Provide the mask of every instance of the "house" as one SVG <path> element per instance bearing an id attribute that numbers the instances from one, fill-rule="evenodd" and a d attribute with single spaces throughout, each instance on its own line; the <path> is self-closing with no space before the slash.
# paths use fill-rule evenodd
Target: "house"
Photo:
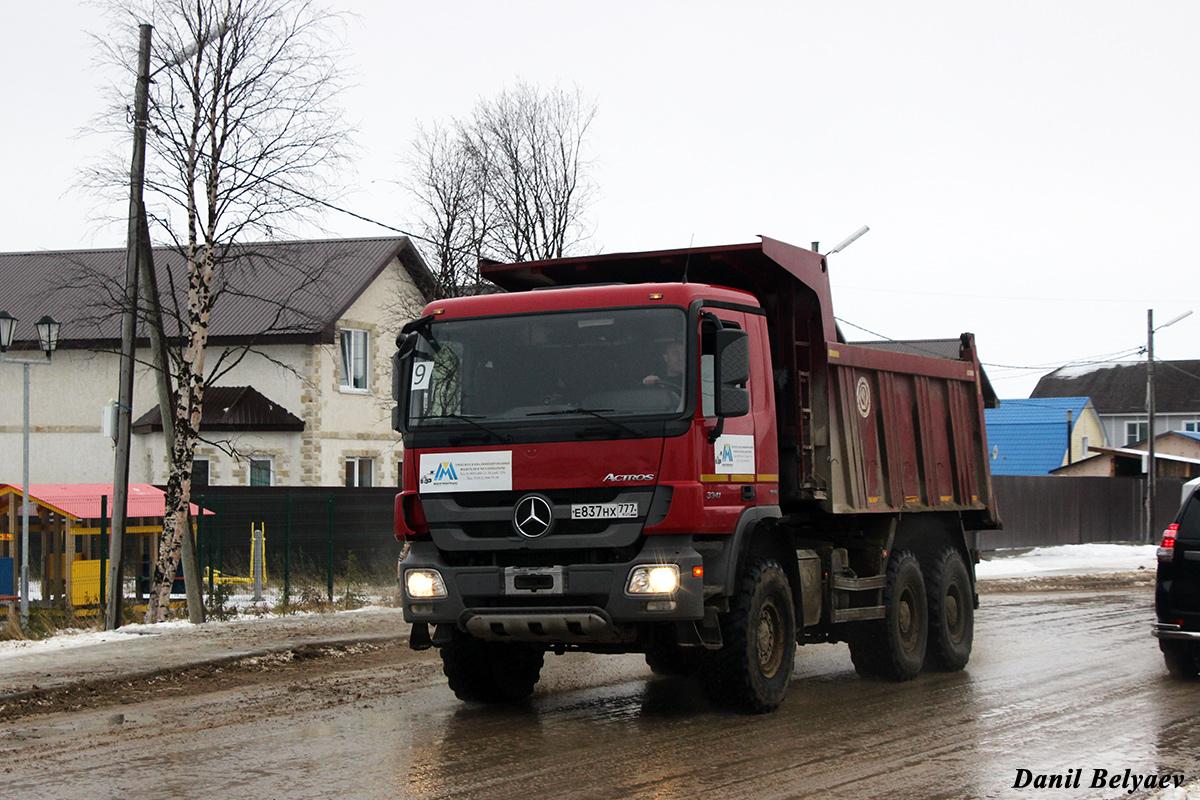
<path id="1" fill-rule="evenodd" d="M 403 447 L 391 426 L 391 362 L 395 334 L 428 300 L 434 281 L 408 237 L 250 243 L 225 253 L 215 285 L 205 369 L 212 377 L 202 411 L 201 434 L 194 472 L 197 484 L 306 486 L 398 484 Z M 114 466 L 114 440 L 101 431 L 108 406 L 118 393 L 120 335 L 119 298 L 123 295 L 124 249 L 0 254 L 0 309 L 21 318 L 10 358 L 38 358 L 33 320 L 47 313 L 62 323 L 60 344 L 50 363 L 30 368 L 31 483 L 112 483 Z M 140 331 L 134 391 L 130 481 L 163 484 L 168 474 L 154 373 L 149 367 L 148 341 Z M 22 473 L 22 366 L 0 362 L 0 479 L 18 483 Z M 154 249 L 169 339 L 182 329 L 172 311 L 187 306 L 182 256 L 170 248 Z"/>
<path id="2" fill-rule="evenodd" d="M 1123 447 L 1091 446 L 1092 456 L 1055 470 L 1053 474 L 1058 476 L 1113 477 L 1131 477 L 1144 476 L 1146 472 L 1145 464 L 1148 454 L 1148 441 L 1142 441 Z M 1156 477 L 1190 479 L 1200 477 L 1200 433 L 1173 431 L 1159 434 L 1155 438 Z"/>
<path id="3" fill-rule="evenodd" d="M 1042 377 L 1032 393 L 1032 398 L 1070 397 L 1089 396 L 1105 426 L 1109 442 L 1115 445 L 1128 446 L 1148 439 L 1147 388 L 1147 366 L 1145 361 L 1062 367 Z M 1155 371 L 1155 434 L 1171 431 L 1200 432 L 1200 360 L 1157 361 Z"/>
<path id="4" fill-rule="evenodd" d="M 993 475 L 1046 475 L 1056 469 L 1087 457 L 1090 450 L 1107 444 L 1102 422 L 1088 397 L 1064 397 L 1060 398 L 1017 399 L 1001 399 L 998 407 L 985 410 L 987 436 L 991 459 L 990 466 Z"/>

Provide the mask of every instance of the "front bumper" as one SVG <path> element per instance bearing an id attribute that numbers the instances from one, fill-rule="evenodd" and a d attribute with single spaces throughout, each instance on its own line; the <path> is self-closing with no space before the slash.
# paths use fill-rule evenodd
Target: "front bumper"
<path id="1" fill-rule="evenodd" d="M 437 599 L 411 598 L 401 580 L 402 607 L 406 622 L 454 626 L 482 639 L 535 642 L 551 645 L 610 644 L 635 641 L 642 625 L 701 620 L 704 616 L 703 577 L 693 571 L 704 563 L 701 555 L 692 547 L 691 536 L 645 536 L 639 554 L 624 563 L 586 563 L 581 552 L 565 550 L 553 554 L 553 567 L 453 566 L 447 563 L 432 541 L 415 541 L 400 568 L 401 575 L 412 569 L 436 569 L 445 583 L 446 596 Z M 630 572 L 639 565 L 676 564 L 679 568 L 679 587 L 674 593 L 632 595 L 626 592 Z"/>

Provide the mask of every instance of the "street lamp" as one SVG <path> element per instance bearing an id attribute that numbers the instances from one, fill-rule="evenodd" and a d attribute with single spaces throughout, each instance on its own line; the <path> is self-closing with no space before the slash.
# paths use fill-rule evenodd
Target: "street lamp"
<path id="1" fill-rule="evenodd" d="M 7 352 L 12 345 L 18 320 L 6 312 L 0 312 L 0 361 L 21 364 L 23 368 L 23 471 L 20 599 L 20 614 L 22 630 L 28 629 L 29 609 L 29 565 L 28 561 L 29 545 L 29 458 L 30 420 L 29 409 L 30 385 L 29 370 L 31 366 L 49 363 L 53 352 L 57 349 L 61 324 L 47 314 L 35 323 L 41 348 L 45 355 L 45 360 L 14 359 L 7 356 Z"/>
<path id="2" fill-rule="evenodd" d="M 1153 526 L 1153 516 L 1155 503 L 1156 483 L 1155 424 L 1156 409 L 1155 404 L 1155 374 L 1153 342 L 1155 332 L 1178 322 L 1192 314 L 1191 309 L 1156 327 L 1153 320 L 1153 309 L 1148 310 L 1147 372 L 1148 451 L 1145 520 L 1145 541 L 1152 544 L 1156 538 Z"/>

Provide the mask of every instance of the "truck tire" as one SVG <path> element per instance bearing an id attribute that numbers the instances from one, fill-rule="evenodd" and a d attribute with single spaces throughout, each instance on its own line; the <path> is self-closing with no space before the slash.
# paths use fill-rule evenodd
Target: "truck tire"
<path id="1" fill-rule="evenodd" d="M 962 670 L 968 663 L 972 649 L 974 600 L 969 573 L 961 555 L 952 548 L 946 548 L 936 558 L 926 576 L 929 628 L 928 646 L 925 665 L 945 671 Z"/>
<path id="2" fill-rule="evenodd" d="M 1200 646 L 1190 641 L 1160 639 L 1159 644 L 1168 672 L 1172 677 L 1185 680 L 1196 680 L 1200 675 Z"/>
<path id="3" fill-rule="evenodd" d="M 516 703 L 530 697 L 539 678 L 545 651 L 537 646 L 483 641 L 462 631 L 455 631 L 452 640 L 441 647 L 443 672 L 456 696 L 462 701 L 501 704 Z"/>
<path id="4" fill-rule="evenodd" d="M 704 652 L 701 675 L 706 695 L 714 704 L 752 713 L 765 713 L 775 710 L 783 702 L 791 677 L 797 644 L 794 606 L 791 589 L 785 571 L 774 559 L 754 559 L 748 566 L 737 595 L 731 599 L 731 611 L 721 617 L 723 646 L 718 650 Z"/>
<path id="5" fill-rule="evenodd" d="M 928 613 L 925 583 L 918 561 L 910 551 L 894 552 L 889 562 L 883 598 L 885 619 L 862 623 L 848 638 L 851 655 L 856 671 L 861 675 L 899 681 L 913 680 L 919 673 L 924 663 L 928 639 Z"/>

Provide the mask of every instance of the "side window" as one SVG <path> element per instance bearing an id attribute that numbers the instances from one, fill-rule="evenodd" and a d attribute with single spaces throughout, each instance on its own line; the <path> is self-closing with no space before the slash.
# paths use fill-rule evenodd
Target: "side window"
<path id="1" fill-rule="evenodd" d="M 701 327 L 701 349 L 700 366 L 701 388 L 701 414 L 706 418 L 715 417 L 715 359 L 717 322 L 709 317 L 702 320 Z M 737 323 L 726 320 L 720 320 L 720 326 L 724 328 L 742 328 Z"/>
<path id="2" fill-rule="evenodd" d="M 1183 429 L 1186 432 L 1200 433 L 1200 420 L 1185 421 Z"/>
<path id="3" fill-rule="evenodd" d="M 368 353 L 369 339 L 367 330 L 343 329 L 340 334 L 341 369 L 340 374 L 340 385 L 343 390 L 367 392 L 368 388 L 368 368 L 369 360 Z"/>

